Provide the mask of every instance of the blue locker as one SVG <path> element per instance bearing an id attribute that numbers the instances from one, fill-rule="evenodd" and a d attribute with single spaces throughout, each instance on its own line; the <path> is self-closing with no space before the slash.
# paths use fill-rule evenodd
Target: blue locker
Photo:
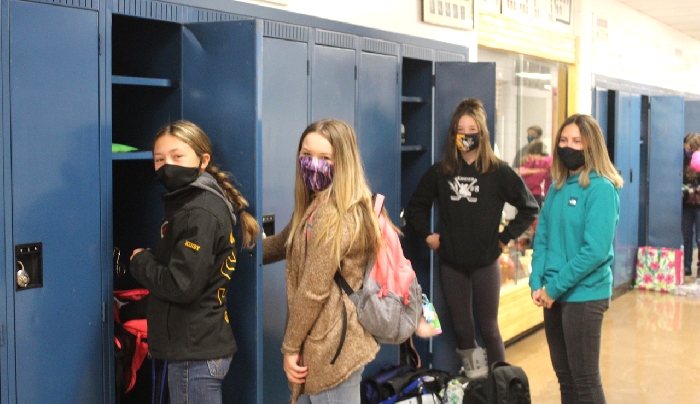
<path id="1" fill-rule="evenodd" d="M 634 282 L 638 234 L 639 198 L 639 142 L 641 114 L 641 96 L 620 91 L 615 93 L 614 138 L 614 164 L 623 178 L 624 184 L 620 196 L 620 216 L 614 241 L 615 259 L 613 266 L 613 288 Z"/>
<path id="2" fill-rule="evenodd" d="M 680 156 L 684 134 L 684 101 L 682 96 L 651 96 L 650 101 L 650 123 L 648 172 L 649 176 L 648 229 L 648 241 L 649 245 L 660 247 L 678 248 L 681 243 L 680 223 L 681 219 L 681 207 L 679 191 L 682 183 L 682 159 L 673 156 Z M 672 197 L 678 194 L 678 200 Z"/>
<path id="3" fill-rule="evenodd" d="M 604 139 L 607 144 L 608 129 L 607 131 L 608 119 L 608 90 L 597 88 L 593 88 L 593 96 L 592 115 L 598 122 L 603 132 Z"/>
<path id="4" fill-rule="evenodd" d="M 268 30 L 285 33 L 281 38 L 272 36 L 263 38 L 262 95 L 262 160 L 263 164 L 262 177 L 262 214 L 266 216 L 265 230 L 268 235 L 280 232 L 291 218 L 294 204 L 294 187 L 296 170 L 298 141 L 301 134 L 308 124 L 308 91 L 309 81 L 307 70 L 309 28 L 300 27 L 295 30 Z M 286 292 L 285 261 L 263 266 L 263 361 L 264 365 L 263 402 L 287 402 L 290 395 L 285 374 L 282 369 L 283 356 L 280 350 L 284 336 L 286 321 Z M 284 24 L 268 22 L 266 24 L 286 28 Z"/>
<path id="5" fill-rule="evenodd" d="M 399 125 L 398 45 L 393 43 L 383 41 L 363 39 L 363 49 L 360 53 L 358 80 L 357 127 L 358 145 L 366 176 L 373 192 L 381 193 L 387 197 L 385 205 L 392 221 L 399 224 L 400 208 L 399 194 L 400 182 L 400 148 Z M 364 377 L 377 374 L 382 366 L 397 363 L 399 353 L 398 346 L 383 344 L 375 360 L 366 366 Z"/>
<path id="6" fill-rule="evenodd" d="M 384 54 L 361 51 L 360 58 L 358 80 L 358 116 L 357 131 L 359 147 L 365 170 L 365 174 L 373 191 L 387 196 L 385 206 L 393 223 L 399 223 L 400 205 L 399 197 L 400 181 L 400 157 L 399 116 L 398 102 L 399 98 L 398 79 L 399 75 L 398 44 L 383 42 L 376 45 L 384 45 L 388 54 Z"/>
<path id="7" fill-rule="evenodd" d="M 700 133 L 700 100 L 689 100 L 685 102 L 685 108 L 684 133 L 686 134 L 691 132 Z"/>
<path id="8" fill-rule="evenodd" d="M 355 127 L 356 83 L 357 70 L 356 65 L 357 37 L 352 35 L 315 30 L 317 37 L 312 49 L 311 78 L 311 122 L 328 118 L 340 119 Z"/>
<path id="9" fill-rule="evenodd" d="M 97 10 L 62 7 L 38 3 L 9 1 L 9 24 L 3 27 L 3 36 L 9 36 L 9 86 L 5 88 L 11 107 L 5 107 L 5 122 L 9 121 L 11 148 L 4 153 L 12 156 L 11 171 L 6 188 L 5 223 L 9 224 L 6 246 L 6 269 L 17 268 L 20 261 L 30 274 L 30 283 L 26 289 L 15 285 L 14 270 L 7 271 L 5 295 L 8 299 L 9 328 L 7 334 L 7 368 L 3 367 L 3 400 L 26 403 L 55 402 L 102 402 L 106 400 L 103 354 L 106 331 L 103 308 L 101 259 L 100 132 L 100 101 L 98 39 L 99 20 Z M 39 243 L 27 248 L 26 243 Z"/>

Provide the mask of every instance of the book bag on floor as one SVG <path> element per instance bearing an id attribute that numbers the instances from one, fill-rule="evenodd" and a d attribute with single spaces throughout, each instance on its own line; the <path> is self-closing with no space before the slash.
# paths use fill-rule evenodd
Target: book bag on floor
<path id="1" fill-rule="evenodd" d="M 529 388 L 529 384 L 527 376 L 521 367 L 511 365 L 505 362 L 497 362 L 492 364 L 488 378 L 489 380 L 489 394 L 491 398 L 490 403 L 499 404 L 530 404 L 531 400 Z"/>
<path id="2" fill-rule="evenodd" d="M 464 390 L 463 400 L 462 403 L 465 404 L 490 404 L 489 397 L 489 378 L 490 377 L 486 376 L 470 380 Z"/>
<path id="3" fill-rule="evenodd" d="M 335 281 L 356 305 L 359 321 L 364 328 L 373 335 L 379 343 L 399 344 L 407 340 L 415 331 L 422 313 L 422 291 L 410 262 L 403 253 L 398 234 L 382 214 L 385 196 L 377 193 L 374 198 L 374 210 L 378 218 L 382 239 L 382 245 L 375 260 L 367 266 L 362 287 L 354 292 L 338 270 L 335 275 Z"/>
<path id="4" fill-rule="evenodd" d="M 432 402 L 439 403 L 441 399 L 440 393 L 445 388 L 446 384 L 452 377 L 450 373 L 445 371 L 434 369 L 415 368 L 410 365 L 395 365 L 383 368 L 377 375 L 364 379 L 361 384 L 362 404 L 388 404 L 409 402 L 413 398 L 418 403 Z"/>

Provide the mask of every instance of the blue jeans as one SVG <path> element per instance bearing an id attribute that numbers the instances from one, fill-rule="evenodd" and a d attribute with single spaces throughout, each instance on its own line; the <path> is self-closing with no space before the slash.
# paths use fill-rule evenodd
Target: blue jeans
<path id="1" fill-rule="evenodd" d="M 599 300 L 583 302 L 555 302 L 551 309 L 544 309 L 544 321 L 546 337 L 549 347 L 552 364 L 560 385 L 561 399 L 561 404 L 581 404 L 585 403 L 602 404 L 606 403 L 600 375 L 600 353 L 601 347 L 603 314 L 609 307 L 610 299 Z"/>
<path id="2" fill-rule="evenodd" d="M 168 364 L 168 379 L 170 400 L 170 404 L 190 404 L 194 403 L 211 404 L 222 404 L 222 394 L 221 389 L 222 381 L 229 369 L 231 357 L 217 359 L 196 361 L 170 361 Z"/>
<path id="3" fill-rule="evenodd" d="M 684 250 L 684 263 L 685 275 L 690 275 L 691 273 L 693 250 L 695 246 L 696 246 L 700 249 L 700 207 L 690 206 L 683 206 L 682 211 L 682 230 Z M 695 228 L 695 245 L 693 245 L 693 231 Z"/>
<path id="4" fill-rule="evenodd" d="M 363 366 L 352 374 L 349 378 L 332 388 L 320 392 L 314 395 L 301 395 L 296 403 L 301 404 L 360 404 L 361 400 L 360 385 L 364 368 Z"/>

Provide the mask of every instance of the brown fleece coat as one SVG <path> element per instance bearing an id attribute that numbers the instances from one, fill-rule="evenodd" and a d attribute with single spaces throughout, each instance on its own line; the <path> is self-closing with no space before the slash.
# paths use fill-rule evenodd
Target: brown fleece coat
<path id="1" fill-rule="evenodd" d="M 315 394 L 336 386 L 347 379 L 353 372 L 374 359 L 379 349 L 378 343 L 359 323 L 355 306 L 333 280 L 337 265 L 331 254 L 331 239 L 319 240 L 318 230 L 326 219 L 338 213 L 333 203 L 314 200 L 304 214 L 303 222 L 307 223 L 310 215 L 315 210 L 310 236 L 307 244 L 306 226 L 302 226 L 294 236 L 291 250 L 287 253 L 285 245 L 290 229 L 290 223 L 279 234 L 263 239 L 263 262 L 267 264 L 286 258 L 286 280 L 288 319 L 281 352 L 286 355 L 300 354 L 300 365 L 308 366 L 308 374 L 303 385 L 289 383 L 292 390 L 292 403 L 296 403 L 299 394 Z M 341 274 L 355 291 L 360 288 L 370 253 L 357 246 L 350 246 L 350 231 L 355 227 L 352 217 L 348 214 L 343 222 L 344 229 L 340 251 L 346 252 L 341 261 Z M 342 328 L 342 304 L 347 310 L 347 331 L 342 349 L 335 363 L 331 364 L 339 345 Z"/>

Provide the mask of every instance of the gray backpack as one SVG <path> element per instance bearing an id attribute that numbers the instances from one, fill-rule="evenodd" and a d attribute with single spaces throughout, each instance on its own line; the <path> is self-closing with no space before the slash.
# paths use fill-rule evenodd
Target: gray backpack
<path id="1" fill-rule="evenodd" d="M 415 331 L 422 313 L 422 291 L 410 262 L 403 253 L 398 234 L 381 213 L 385 197 L 377 193 L 374 197 L 374 210 L 378 217 L 383 243 L 375 260 L 369 263 L 366 269 L 362 287 L 355 292 L 337 270 L 334 279 L 339 286 L 356 305 L 359 323 L 381 343 L 399 344 L 407 340 Z M 336 353 L 336 359 L 343 345 L 347 323 L 347 313 L 343 312 L 344 326 L 340 344 Z"/>

